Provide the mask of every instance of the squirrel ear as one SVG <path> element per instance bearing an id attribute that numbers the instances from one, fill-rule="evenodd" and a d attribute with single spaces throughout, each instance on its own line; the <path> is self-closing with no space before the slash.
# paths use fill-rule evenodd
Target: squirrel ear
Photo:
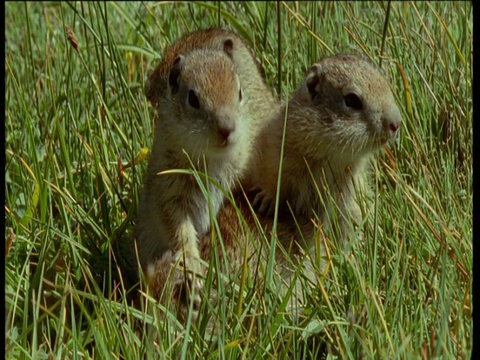
<path id="1" fill-rule="evenodd" d="M 308 103 L 312 101 L 319 92 L 320 75 L 319 74 L 321 70 L 320 66 L 318 64 L 314 64 L 309 70 L 304 81 L 303 82 L 297 92 L 297 99 L 303 102 Z"/>
<path id="2" fill-rule="evenodd" d="M 318 94 L 320 89 L 319 90 L 320 77 L 319 72 L 320 74 L 321 69 L 319 65 L 315 64 L 310 68 L 308 73 L 306 77 L 306 85 L 308 89 L 309 94 L 310 94 L 312 99 Z"/>
<path id="3" fill-rule="evenodd" d="M 224 52 L 231 58 L 233 58 L 233 51 L 234 45 L 233 40 L 229 38 L 224 41 Z"/>
<path id="4" fill-rule="evenodd" d="M 168 81 L 169 85 L 172 89 L 172 93 L 174 93 L 179 90 L 178 89 L 179 83 L 178 83 L 184 63 L 184 56 L 182 55 L 178 55 L 176 59 L 174 60 L 172 68 L 169 75 Z"/>

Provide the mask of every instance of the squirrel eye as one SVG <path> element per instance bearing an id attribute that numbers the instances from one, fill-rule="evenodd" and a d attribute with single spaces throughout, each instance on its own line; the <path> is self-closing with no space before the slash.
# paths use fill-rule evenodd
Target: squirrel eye
<path id="1" fill-rule="evenodd" d="M 243 97 L 242 90 L 240 87 L 239 94 L 239 100 L 242 101 Z"/>
<path id="2" fill-rule="evenodd" d="M 345 105 L 356 110 L 359 110 L 363 108 L 363 104 L 360 98 L 356 94 L 352 93 L 348 93 L 344 98 L 345 100 Z"/>
<path id="3" fill-rule="evenodd" d="M 199 109 L 200 107 L 199 99 L 198 98 L 193 90 L 190 90 L 188 96 L 188 101 L 190 105 L 191 106 L 196 109 Z"/>

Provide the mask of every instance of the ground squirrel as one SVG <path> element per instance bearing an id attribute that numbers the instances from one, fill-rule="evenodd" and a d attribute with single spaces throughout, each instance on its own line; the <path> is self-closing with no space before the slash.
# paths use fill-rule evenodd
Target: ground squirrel
<path id="1" fill-rule="evenodd" d="M 150 76 L 147 83 L 146 94 L 156 111 L 157 115 L 154 143 L 141 197 L 136 237 L 140 263 L 147 276 L 149 287 L 157 298 L 161 295 L 172 267 L 177 262 L 183 263 L 186 269 L 193 273 L 200 272 L 199 256 L 197 240 L 210 229 L 210 209 L 214 217 L 224 200 L 223 191 L 206 181 L 208 196 L 204 195 L 193 175 L 168 174 L 158 175 L 163 170 L 192 168 L 190 160 L 196 169 L 206 173 L 228 191 L 242 175 L 254 155 L 256 135 L 260 130 L 264 116 L 276 102 L 261 75 L 254 57 L 248 47 L 238 35 L 223 29 L 211 29 L 192 33 L 182 37 L 167 50 L 162 61 Z M 172 283 L 175 291 L 184 291 L 184 275 L 180 270 L 173 274 Z M 193 280 L 190 274 L 186 284 L 198 289 L 201 285 L 201 279 Z M 201 300 L 194 288 L 195 305 Z"/>
<path id="2" fill-rule="evenodd" d="M 338 55 L 324 59 L 310 68 L 304 81 L 290 99 L 288 106 L 284 105 L 281 112 L 263 129 L 259 161 L 250 171 L 251 178 L 247 185 L 260 189 L 254 201 L 255 206 L 260 212 L 271 211 L 275 201 L 285 115 L 287 115 L 286 133 L 280 194 L 280 204 L 285 211 L 284 205 L 287 201 L 295 216 L 316 217 L 324 223 L 329 220 L 327 215 L 337 208 L 341 227 L 347 227 L 352 220 L 359 221 L 360 211 L 352 197 L 355 184 L 362 185 L 364 168 L 371 155 L 396 136 L 401 123 L 401 115 L 387 81 L 380 71 L 368 61 L 360 57 L 352 55 Z M 327 199 L 331 195 L 331 202 Z"/>

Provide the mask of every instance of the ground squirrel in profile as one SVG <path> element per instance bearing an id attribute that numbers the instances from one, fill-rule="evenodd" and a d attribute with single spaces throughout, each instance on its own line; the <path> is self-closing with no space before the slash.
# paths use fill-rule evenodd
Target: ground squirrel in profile
<path id="1" fill-rule="evenodd" d="M 181 38 L 167 50 L 162 61 L 148 79 L 146 93 L 157 114 L 154 144 L 140 201 L 139 217 L 136 235 L 139 260 L 153 294 L 159 298 L 175 263 L 181 263 L 190 274 L 186 285 L 183 271 L 174 271 L 172 284 L 174 291 L 181 291 L 184 297 L 184 285 L 191 286 L 196 306 L 199 300 L 198 291 L 202 284 L 198 277 L 193 281 L 192 275 L 200 271 L 198 239 L 210 230 L 210 210 L 214 217 L 224 200 L 223 191 L 206 180 L 207 197 L 202 191 L 193 175 L 157 173 L 171 169 L 189 169 L 193 166 L 213 179 L 226 191 L 234 187 L 236 182 L 243 174 L 254 155 L 254 143 L 262 125 L 262 113 L 268 113 L 269 109 L 276 101 L 261 76 L 253 55 L 240 37 L 226 30 L 212 29 L 192 33 Z M 265 99 L 259 103 L 256 98 Z"/>
<path id="2" fill-rule="evenodd" d="M 280 197 L 280 207 L 287 203 L 295 216 L 304 216 L 309 219 L 316 217 L 324 224 L 333 211 L 339 210 L 338 220 L 341 228 L 350 225 L 351 221 L 360 221 L 360 209 L 352 198 L 355 183 L 362 184 L 365 166 L 372 154 L 397 135 L 402 119 L 401 115 L 387 80 L 381 72 L 368 61 L 358 56 L 350 55 L 338 55 L 326 58 L 311 67 L 304 81 L 290 99 L 276 118 L 270 121 L 260 136 L 262 140 L 259 161 L 251 170 L 249 185 L 260 190 L 254 200 L 255 206 L 261 212 L 265 211 L 269 212 L 275 204 L 284 121 L 287 115 Z M 333 197 L 333 201 L 327 201 L 327 193 Z"/>

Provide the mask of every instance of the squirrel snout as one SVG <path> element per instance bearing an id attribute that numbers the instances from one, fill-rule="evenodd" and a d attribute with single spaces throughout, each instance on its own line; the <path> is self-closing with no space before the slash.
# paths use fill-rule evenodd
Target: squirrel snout
<path id="1" fill-rule="evenodd" d="M 395 119 L 396 120 L 389 119 L 385 119 L 384 124 L 384 133 L 385 131 L 386 140 L 390 139 L 394 139 L 397 135 L 401 122 Z"/>
<path id="2" fill-rule="evenodd" d="M 395 135 L 400 126 L 400 122 L 399 122 L 394 121 L 389 123 L 389 129 L 392 135 Z"/>
<path id="3" fill-rule="evenodd" d="M 396 136 L 401 125 L 402 120 L 401 115 L 399 110 L 395 107 L 391 113 L 387 116 L 384 119 L 384 126 L 385 130 L 389 135 L 392 138 Z"/>
<path id="4" fill-rule="evenodd" d="M 224 147 L 228 146 L 231 143 L 233 135 L 235 128 L 232 126 L 221 126 L 218 128 L 218 132 L 220 139 L 221 146 Z"/>

